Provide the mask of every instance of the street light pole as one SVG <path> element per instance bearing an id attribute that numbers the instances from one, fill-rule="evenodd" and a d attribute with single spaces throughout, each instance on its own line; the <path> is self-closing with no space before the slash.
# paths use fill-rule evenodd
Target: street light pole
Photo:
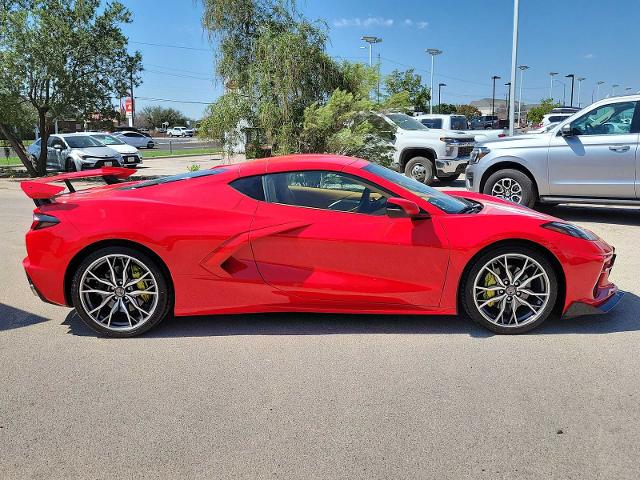
<path id="1" fill-rule="evenodd" d="M 578 84 L 578 95 L 577 93 L 578 99 L 578 108 L 581 108 L 581 84 L 583 80 L 585 80 L 586 77 L 579 77 L 577 78 Z"/>
<path id="2" fill-rule="evenodd" d="M 508 120 L 510 108 L 511 87 L 511 82 L 504 83 L 508 88 L 507 94 L 505 99 L 506 105 L 506 114 Z"/>
<path id="3" fill-rule="evenodd" d="M 550 78 L 550 86 L 549 97 L 552 101 L 553 99 L 553 92 L 554 76 L 558 74 L 558 72 L 549 72 Z"/>
<path id="4" fill-rule="evenodd" d="M 512 44 L 512 57 L 511 61 L 510 84 L 515 87 L 516 83 L 517 50 L 518 46 L 518 28 L 519 6 L 519 0 L 514 0 L 513 21 Z M 511 101 L 509 111 L 509 135 L 514 136 L 515 108 L 515 102 Z M 512 91 L 510 87 L 510 97 Z"/>
<path id="5" fill-rule="evenodd" d="M 604 84 L 606 82 L 602 81 L 597 81 L 596 94 L 596 100 L 599 100 L 599 95 L 600 85 Z"/>
<path id="6" fill-rule="evenodd" d="M 382 38 L 374 36 L 362 36 L 361 39 L 362 40 L 369 44 L 369 67 L 372 67 L 372 46 L 373 44 L 382 42 Z"/>
<path id="7" fill-rule="evenodd" d="M 433 112 L 432 103 L 433 105 L 433 88 L 434 68 L 434 57 L 444 52 L 441 50 L 433 48 L 430 48 L 425 51 L 431 56 L 431 61 L 430 84 L 430 114 L 434 113 Z"/>
<path id="8" fill-rule="evenodd" d="M 530 68 L 529 66 L 525 65 L 521 65 L 517 67 L 520 69 L 520 80 L 519 95 L 518 116 L 518 123 L 520 127 L 521 125 L 521 115 L 522 101 L 523 79 L 523 75 L 524 71 Z"/>
<path id="9" fill-rule="evenodd" d="M 574 85 L 575 79 L 575 75 L 573 74 L 572 74 L 565 75 L 565 78 L 571 78 L 572 83 L 571 84 L 571 88 L 570 105 L 572 108 L 573 104 Z"/>
<path id="10" fill-rule="evenodd" d="M 493 81 L 492 100 L 492 116 L 495 116 L 495 90 L 496 80 L 502 78 L 499 76 L 495 75 L 491 77 Z"/>
<path id="11" fill-rule="evenodd" d="M 612 87 L 611 96 L 615 96 L 615 89 L 619 86 L 621 85 L 617 84 L 613 84 Z"/>
<path id="12" fill-rule="evenodd" d="M 441 113 L 441 88 L 447 85 L 444 83 L 439 83 L 438 88 L 438 113 Z"/>

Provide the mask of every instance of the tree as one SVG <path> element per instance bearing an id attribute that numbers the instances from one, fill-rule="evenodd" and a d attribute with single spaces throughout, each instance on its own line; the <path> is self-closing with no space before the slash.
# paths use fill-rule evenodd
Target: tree
<path id="1" fill-rule="evenodd" d="M 436 105 L 433 109 L 434 113 L 441 114 L 452 114 L 457 113 L 457 106 L 453 104 L 441 103 L 443 104 Z"/>
<path id="2" fill-rule="evenodd" d="M 423 85 L 421 76 L 414 73 L 414 69 L 409 69 L 405 71 L 393 70 L 385 79 L 385 89 L 387 93 L 387 98 L 395 96 L 405 91 L 408 95 L 409 104 L 416 111 L 428 111 L 430 96 L 429 88 Z"/>
<path id="3" fill-rule="evenodd" d="M 139 52 L 129 56 L 127 49 L 127 40 L 120 28 L 120 24 L 131 22 L 130 12 L 118 1 L 101 6 L 101 0 L 28 0 L 14 1 L 4 0 L 0 14 L 0 111 L 13 113 L 2 119 L 1 132 L 14 148 L 31 175 L 45 175 L 47 150 L 43 147 L 34 165 L 28 157 L 21 140 L 16 134 L 16 127 L 20 120 L 16 109 L 31 109 L 35 112 L 43 146 L 45 146 L 56 118 L 85 118 L 90 115 L 106 116 L 115 115 L 111 97 L 117 97 L 128 89 L 131 81 L 138 85 L 141 60 Z"/>
<path id="4" fill-rule="evenodd" d="M 552 109 L 560 106 L 559 102 L 554 104 L 553 99 L 550 98 L 546 99 L 542 99 L 540 104 L 536 106 L 529 109 L 527 113 L 527 119 L 533 123 L 533 124 L 537 124 L 541 123 L 544 116 L 552 111 Z"/>
<path id="5" fill-rule="evenodd" d="M 183 113 L 175 109 L 161 106 L 146 106 L 139 113 L 139 121 L 142 116 L 148 127 L 157 128 L 162 127 L 162 124 L 166 122 L 171 126 L 184 125 L 187 123 L 188 119 Z"/>
<path id="6" fill-rule="evenodd" d="M 481 115 L 481 113 L 475 106 L 468 104 L 465 104 L 456 106 L 456 113 L 463 115 L 469 120 L 474 117 L 477 117 Z"/>

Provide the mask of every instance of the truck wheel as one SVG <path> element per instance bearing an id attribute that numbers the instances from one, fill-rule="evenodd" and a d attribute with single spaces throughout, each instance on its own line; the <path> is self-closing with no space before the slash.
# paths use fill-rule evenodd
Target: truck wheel
<path id="1" fill-rule="evenodd" d="M 529 177 L 521 171 L 513 169 L 506 169 L 495 172 L 491 175 L 486 182 L 483 189 L 483 193 L 511 201 L 518 204 L 532 208 L 535 204 L 537 200 L 537 193 L 535 185 Z"/>
<path id="2" fill-rule="evenodd" d="M 431 160 L 425 157 L 421 157 L 414 157 L 407 162 L 404 171 L 405 175 L 429 186 L 433 182 L 435 177 L 434 166 Z"/>

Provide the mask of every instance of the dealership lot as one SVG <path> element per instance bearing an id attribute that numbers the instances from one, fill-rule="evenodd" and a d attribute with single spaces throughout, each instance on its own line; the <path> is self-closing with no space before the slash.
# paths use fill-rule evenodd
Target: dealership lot
<path id="1" fill-rule="evenodd" d="M 98 338 L 69 309 L 43 304 L 30 293 L 20 262 L 25 255 L 23 237 L 30 224 L 33 206 L 13 180 L 0 180 L 2 288 L 0 294 L 0 452 L 0 468 L 6 478 L 218 477 L 401 478 L 637 478 L 637 454 L 640 443 L 640 287 L 637 282 L 640 260 L 637 244 L 640 209 L 578 206 L 550 207 L 547 212 L 591 229 L 617 247 L 618 259 L 611 278 L 628 295 L 608 316 L 550 321 L 528 336 L 495 336 L 459 317 L 434 317 L 285 314 L 198 317 L 170 320 L 143 337 L 121 340 Z"/>

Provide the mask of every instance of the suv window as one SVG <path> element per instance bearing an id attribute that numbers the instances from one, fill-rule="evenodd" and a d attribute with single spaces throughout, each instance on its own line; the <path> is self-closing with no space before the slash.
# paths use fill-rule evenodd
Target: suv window
<path id="1" fill-rule="evenodd" d="M 386 203 L 391 194 L 380 187 L 355 176 L 333 171 L 316 171 L 287 172 L 264 175 L 265 182 L 266 198 L 268 202 L 311 208 L 374 215 L 386 215 Z"/>
<path id="2" fill-rule="evenodd" d="M 575 135 L 611 135 L 631 133 L 631 125 L 636 105 L 637 102 L 620 102 L 601 106 L 585 114 L 571 123 L 571 129 Z"/>
<path id="3" fill-rule="evenodd" d="M 450 120 L 450 128 L 453 130 L 464 130 L 468 128 L 466 117 L 462 116 L 458 116 L 454 117 L 452 116 Z"/>
<path id="4" fill-rule="evenodd" d="M 424 125 L 429 128 L 438 129 L 442 129 L 442 123 L 443 123 L 442 119 L 430 118 L 426 118 L 428 119 L 421 119 L 420 122 Z"/>

